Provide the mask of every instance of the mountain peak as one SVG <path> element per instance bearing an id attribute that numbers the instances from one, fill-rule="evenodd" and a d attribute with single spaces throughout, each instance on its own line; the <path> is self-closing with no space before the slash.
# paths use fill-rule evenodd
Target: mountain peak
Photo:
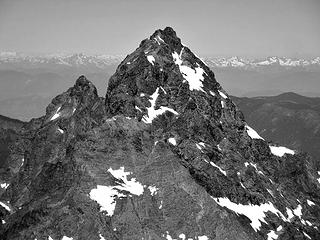
<path id="1" fill-rule="evenodd" d="M 159 29 L 154 32 L 150 37 L 149 40 L 154 41 L 155 41 L 160 45 L 161 42 L 170 45 L 175 48 L 177 47 L 181 47 L 181 41 L 179 37 L 178 39 L 176 32 L 171 27 L 167 27 L 163 30 Z"/>
<path id="2" fill-rule="evenodd" d="M 74 86 L 55 98 L 47 109 L 47 115 L 27 126 L 28 133 L 14 149 L 20 172 L 6 185 L 5 193 L 0 198 L 0 220 L 5 221 L 0 227 L 1 239 L 127 239 L 231 239 L 248 240 L 267 239 L 270 235 L 280 239 L 303 239 L 303 234 L 318 240 L 319 191 L 310 191 L 316 188 L 318 175 L 308 164 L 308 159 L 298 152 L 282 147 L 271 145 L 246 124 L 242 114 L 216 80 L 213 73 L 188 47 L 184 46 L 171 28 L 155 31 L 151 37 L 143 41 L 137 49 L 123 60 L 110 80 L 105 99 L 99 98 L 92 83 L 83 76 L 79 77 Z"/>
<path id="3" fill-rule="evenodd" d="M 220 85 L 216 82 L 214 74 L 205 63 L 200 60 L 189 48 L 183 45 L 173 29 L 169 27 L 163 30 L 158 30 L 148 39 L 143 40 L 139 47 L 132 53 L 126 57 L 117 69 L 116 73 L 110 78 L 106 96 L 106 105 L 112 115 L 120 114 L 124 114 L 130 117 L 136 117 L 150 123 L 150 119 L 151 111 L 155 112 L 160 109 L 169 109 L 168 112 L 181 112 L 185 111 L 198 95 L 203 95 L 207 98 L 215 98 L 219 103 L 224 102 L 227 97 Z"/>

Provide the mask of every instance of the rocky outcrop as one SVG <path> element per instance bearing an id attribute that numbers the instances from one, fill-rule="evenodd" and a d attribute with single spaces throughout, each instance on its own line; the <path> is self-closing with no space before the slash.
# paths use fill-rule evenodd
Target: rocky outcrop
<path id="1" fill-rule="evenodd" d="M 83 76 L 78 79 L 74 87 L 55 98 L 47 108 L 45 116 L 31 121 L 24 129 L 17 148 L 12 151 L 11 157 L 23 157 L 22 165 L 0 198 L 2 223 L 0 233 L 3 239 L 184 239 L 319 239 L 319 217 L 320 212 L 319 175 L 306 154 L 282 147 L 270 145 L 248 126 L 241 112 L 216 80 L 213 72 L 180 41 L 173 29 L 167 28 L 155 32 L 150 38 L 143 41 L 137 49 L 123 60 L 110 80 L 105 99 L 99 98 L 94 86 Z M 16 152 L 23 152 L 22 156 Z"/>

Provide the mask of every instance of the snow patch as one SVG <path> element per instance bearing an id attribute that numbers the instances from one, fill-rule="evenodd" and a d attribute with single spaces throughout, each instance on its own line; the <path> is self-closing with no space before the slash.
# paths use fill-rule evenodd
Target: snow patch
<path id="1" fill-rule="evenodd" d="M 198 240 L 208 240 L 210 239 L 206 236 L 198 236 Z"/>
<path id="2" fill-rule="evenodd" d="M 183 62 L 181 58 L 181 55 L 183 51 L 183 48 L 180 53 L 180 55 L 176 52 L 172 53 L 172 56 L 174 60 L 175 64 L 179 65 L 179 69 L 185 80 L 189 83 L 189 87 L 190 91 L 195 90 L 197 90 L 205 92 L 203 89 L 203 85 L 202 82 L 204 79 L 203 74 L 206 74 L 204 70 L 200 67 L 199 66 L 194 69 L 191 68 L 185 65 L 182 65 Z"/>
<path id="3" fill-rule="evenodd" d="M 302 214 L 302 209 L 301 205 L 298 205 L 296 209 L 293 210 L 293 213 L 300 218 L 301 218 Z"/>
<path id="4" fill-rule="evenodd" d="M 250 127 L 251 126 L 246 125 L 246 130 L 248 135 L 253 139 L 260 139 L 264 140 L 255 130 Z"/>
<path id="5" fill-rule="evenodd" d="M 65 132 L 60 128 L 58 128 L 58 131 L 62 134 Z"/>
<path id="6" fill-rule="evenodd" d="M 288 208 L 286 208 L 286 210 L 288 217 L 289 220 L 294 217 L 292 210 Z"/>
<path id="7" fill-rule="evenodd" d="M 277 156 L 281 157 L 285 154 L 289 154 L 294 155 L 295 152 L 292 150 L 282 146 L 279 147 L 275 146 L 269 146 L 270 149 L 272 154 Z"/>
<path id="8" fill-rule="evenodd" d="M 225 102 L 223 101 L 221 101 L 221 104 L 222 108 L 225 108 L 226 106 Z"/>
<path id="9" fill-rule="evenodd" d="M 175 138 L 172 137 L 168 139 L 168 142 L 175 146 L 176 146 L 176 142 Z"/>
<path id="10" fill-rule="evenodd" d="M 108 173 L 109 171 L 115 178 L 120 179 L 123 181 L 123 182 L 124 183 L 119 186 L 117 186 L 117 189 L 127 191 L 135 195 L 139 195 L 143 194 L 144 188 L 143 190 L 143 185 L 142 185 L 138 182 L 137 182 L 135 178 L 131 178 L 130 180 L 127 180 L 127 176 L 131 175 L 133 173 L 129 172 L 125 172 L 124 169 L 124 167 L 120 167 L 120 169 L 116 170 L 114 170 L 111 168 L 108 169 Z"/>
<path id="11" fill-rule="evenodd" d="M 162 209 L 163 205 L 163 201 L 161 199 L 159 209 Z"/>
<path id="12" fill-rule="evenodd" d="M 267 240 L 274 240 L 278 239 L 278 235 L 275 233 L 276 232 L 272 230 L 267 234 L 268 238 Z"/>
<path id="13" fill-rule="evenodd" d="M 66 236 L 63 236 L 62 240 L 73 240 L 73 238 L 70 238 Z"/>
<path id="14" fill-rule="evenodd" d="M 160 108 L 156 110 L 155 108 L 155 104 L 158 96 L 159 95 L 158 90 L 159 92 L 159 86 L 154 93 L 149 97 L 151 97 L 150 104 L 151 102 L 151 107 L 147 108 L 148 113 L 148 117 L 145 116 L 143 117 L 143 121 L 146 123 L 152 123 L 153 119 L 167 111 L 171 112 L 176 115 L 178 115 L 178 113 L 174 110 L 170 108 L 161 106 Z"/>
<path id="15" fill-rule="evenodd" d="M 281 212 L 277 209 L 274 206 L 271 202 L 266 203 L 259 205 L 244 205 L 231 202 L 228 198 L 213 198 L 217 204 L 223 207 L 225 207 L 235 212 L 235 213 L 244 215 L 248 217 L 251 221 L 251 225 L 252 227 L 255 231 L 260 230 L 261 224 L 261 222 L 268 223 L 263 219 L 266 217 L 265 213 L 269 211 L 275 214 L 279 214 L 283 219 L 285 219 Z"/>
<path id="16" fill-rule="evenodd" d="M 7 189 L 9 185 L 8 183 L 2 183 L 1 185 L 0 183 L 1 188 Z"/>
<path id="17" fill-rule="evenodd" d="M 153 65 L 154 65 L 155 59 L 152 55 L 148 55 L 147 58 L 148 61 Z"/>
<path id="18" fill-rule="evenodd" d="M 115 199 L 117 197 L 124 197 L 126 196 L 118 192 L 119 191 L 112 186 L 108 186 L 98 185 L 96 189 L 92 189 L 89 194 L 91 199 L 96 201 L 101 206 L 100 211 L 107 211 L 107 216 L 111 216 L 113 215 L 116 204 Z"/>
<path id="19" fill-rule="evenodd" d="M 109 186 L 97 185 L 97 188 L 91 190 L 89 195 L 91 199 L 97 201 L 101 207 L 100 211 L 107 211 L 107 216 L 112 216 L 116 205 L 115 199 L 118 197 L 127 197 L 122 193 L 118 191 L 127 191 L 135 195 L 141 195 L 144 190 L 142 185 L 133 178 L 127 181 L 127 176 L 132 174 L 129 172 L 125 172 L 124 167 L 120 167 L 117 171 L 110 168 L 107 170 L 116 178 L 123 181 L 119 185 L 113 186 Z"/>
<path id="20" fill-rule="evenodd" d="M 107 240 L 100 234 L 99 234 L 100 240 Z"/>
<path id="21" fill-rule="evenodd" d="M 212 96 L 215 96 L 216 95 L 213 91 L 209 91 Z"/>
<path id="22" fill-rule="evenodd" d="M 154 196 L 157 192 L 159 189 L 155 186 L 149 186 L 148 188 L 151 193 L 152 196 Z"/>
<path id="23" fill-rule="evenodd" d="M 307 204 L 310 206 L 312 206 L 316 204 L 312 201 L 311 200 L 307 200 Z"/>
<path id="24" fill-rule="evenodd" d="M 185 240 L 186 237 L 185 234 L 183 234 L 183 233 L 179 235 L 179 239 L 180 238 L 183 240 Z"/>
<path id="25" fill-rule="evenodd" d="M 105 122 L 112 122 L 117 120 L 115 119 L 117 118 L 113 117 L 105 120 L 107 121 Z"/>

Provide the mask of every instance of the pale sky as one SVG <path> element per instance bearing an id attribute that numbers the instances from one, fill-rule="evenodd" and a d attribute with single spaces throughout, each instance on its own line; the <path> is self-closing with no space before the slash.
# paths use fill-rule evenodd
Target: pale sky
<path id="1" fill-rule="evenodd" d="M 272 56 L 272 55 L 297 57 L 313 56 L 320 55 L 320 0 L 314 0 L 152 0 L 0 0 L 0 51 L 14 51 L 30 53 L 54 53 L 58 52 L 77 53 L 82 52 L 92 54 L 117 54 L 124 55 L 128 54 L 138 47 L 140 41 L 148 37 L 157 29 L 167 26 L 173 27 L 185 45 L 197 54 L 203 55 L 230 56 Z"/>

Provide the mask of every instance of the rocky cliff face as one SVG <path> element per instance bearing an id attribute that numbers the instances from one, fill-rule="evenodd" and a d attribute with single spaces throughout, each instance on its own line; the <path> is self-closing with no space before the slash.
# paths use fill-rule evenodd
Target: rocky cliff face
<path id="1" fill-rule="evenodd" d="M 149 38 L 143 41 L 137 49 L 123 60 L 110 80 L 105 99 L 99 98 L 95 88 L 84 76 L 80 77 L 72 88 L 55 98 L 47 108 L 46 115 L 41 118 L 33 120 L 24 127 L 9 157 L 21 162 L 20 170 L 9 179 L 0 199 L 0 217 L 2 221 L 0 232 L 2 239 L 155 239 L 193 239 L 197 240 L 222 239 L 320 239 L 319 229 L 320 177 L 306 154 L 277 146 L 271 146 L 246 124 L 242 114 L 216 80 L 212 71 L 183 44 L 170 27 L 156 32 Z"/>

